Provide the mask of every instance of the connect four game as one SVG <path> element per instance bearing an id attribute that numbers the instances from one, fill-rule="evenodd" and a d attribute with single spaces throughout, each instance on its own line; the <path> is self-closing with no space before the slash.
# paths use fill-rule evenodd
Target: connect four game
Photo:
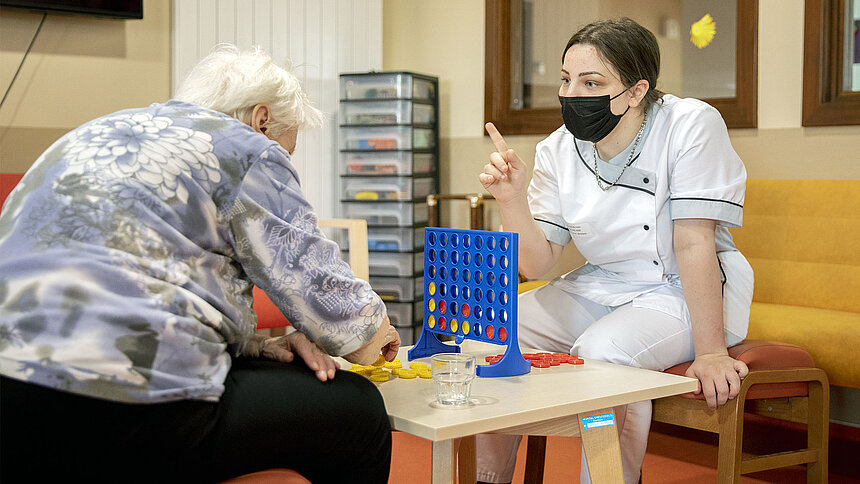
<path id="1" fill-rule="evenodd" d="M 424 269 L 424 302 L 422 331 L 417 342 L 408 354 L 410 360 L 429 356 L 442 352 L 460 352 L 459 344 L 469 339 L 505 346 L 505 353 L 494 364 L 477 366 L 477 376 L 494 377 L 521 375 L 530 372 L 530 365 L 521 354 L 517 336 L 517 275 L 518 233 L 436 228 L 425 228 Z M 454 346 L 440 340 L 440 336 L 454 337 Z"/>

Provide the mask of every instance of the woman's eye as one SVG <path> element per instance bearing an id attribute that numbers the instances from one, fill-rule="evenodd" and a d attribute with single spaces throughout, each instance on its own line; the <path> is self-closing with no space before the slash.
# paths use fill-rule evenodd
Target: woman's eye
<path id="1" fill-rule="evenodd" d="M 594 81 L 586 81 L 585 84 L 588 87 L 596 87 L 599 85 Z"/>
<path id="2" fill-rule="evenodd" d="M 565 78 L 561 78 L 562 83 L 565 84 L 569 84 L 570 80 L 570 79 Z"/>

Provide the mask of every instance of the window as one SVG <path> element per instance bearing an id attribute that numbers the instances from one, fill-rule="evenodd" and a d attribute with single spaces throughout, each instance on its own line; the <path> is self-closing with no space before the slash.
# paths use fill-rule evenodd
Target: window
<path id="1" fill-rule="evenodd" d="M 858 28 L 860 24 L 860 0 L 806 0 L 805 5 L 802 126 L 860 125 L 860 48 L 858 44 Z"/>
<path id="2" fill-rule="evenodd" d="M 727 76 L 727 80 L 713 82 L 712 96 L 702 96 L 700 92 L 685 93 L 685 89 L 677 90 L 684 76 L 694 76 L 703 70 L 692 67 L 693 62 L 683 62 L 691 66 L 682 74 L 681 63 L 689 36 L 687 20 L 682 21 L 683 12 L 708 11 L 729 5 L 731 9 L 734 2 L 709 2 L 702 0 L 676 0 L 669 2 L 636 2 L 597 0 L 486 0 L 485 115 L 485 120 L 494 122 L 503 134 L 547 134 L 562 124 L 557 94 L 561 50 L 577 28 L 595 19 L 629 16 L 654 32 L 661 44 L 663 63 L 659 88 L 674 94 L 698 97 L 715 106 L 721 113 L 729 128 L 748 128 L 756 126 L 757 102 L 757 34 L 758 0 L 736 0 L 734 10 L 716 18 L 718 33 L 735 32 L 734 36 L 718 35 L 707 54 L 730 68 L 713 70 L 710 74 L 711 80 Z M 654 13 L 661 3 L 665 4 L 666 16 Z M 700 86 L 701 82 L 687 81 L 688 90 Z M 533 79 L 554 79 L 554 86 Z"/>

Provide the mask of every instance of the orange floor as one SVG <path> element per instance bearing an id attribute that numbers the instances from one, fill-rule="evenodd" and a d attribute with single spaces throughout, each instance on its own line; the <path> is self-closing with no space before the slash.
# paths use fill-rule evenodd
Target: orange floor
<path id="1" fill-rule="evenodd" d="M 716 482 L 717 449 L 715 435 L 655 423 L 649 438 L 648 452 L 643 465 L 643 484 L 699 483 Z M 418 484 L 430 482 L 430 442 L 404 433 L 396 432 L 394 436 L 394 448 L 390 484 Z M 547 457 L 544 483 L 566 483 L 579 481 L 580 455 L 580 441 L 576 438 L 550 437 L 547 444 Z M 830 484 L 860 483 L 860 439 L 855 438 L 857 433 L 853 431 L 847 439 L 831 439 L 830 466 Z M 789 468 L 763 472 L 742 476 L 741 483 L 747 484 L 766 483 L 806 483 L 805 468 L 800 465 Z M 777 438 L 781 442 L 798 441 L 801 436 L 795 432 L 777 428 L 758 432 L 758 434 Z M 513 483 L 522 483 L 525 458 L 525 443 L 520 448 Z M 748 438 L 745 447 L 757 452 L 765 452 L 766 444 Z M 775 451 L 788 449 L 771 449 Z"/>

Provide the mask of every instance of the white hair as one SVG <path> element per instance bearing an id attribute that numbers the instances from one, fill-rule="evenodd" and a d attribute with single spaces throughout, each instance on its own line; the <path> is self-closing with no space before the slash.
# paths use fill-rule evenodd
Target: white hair
<path id="1" fill-rule="evenodd" d="M 323 113 L 312 105 L 295 75 L 274 63 L 269 55 L 258 47 L 243 51 L 231 44 L 219 44 L 194 67 L 174 96 L 176 100 L 192 103 L 224 113 L 250 125 L 253 107 L 259 104 L 268 105 L 272 117 L 266 125 L 269 137 L 274 139 L 290 128 L 311 128 L 321 126 L 324 119 Z"/>

